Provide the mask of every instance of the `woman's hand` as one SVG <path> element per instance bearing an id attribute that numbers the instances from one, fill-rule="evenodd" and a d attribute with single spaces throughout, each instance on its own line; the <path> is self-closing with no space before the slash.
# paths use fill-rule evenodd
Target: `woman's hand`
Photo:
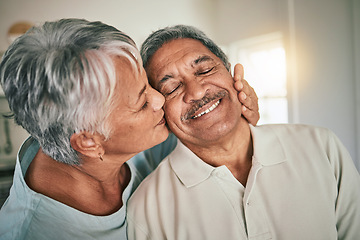
<path id="1" fill-rule="evenodd" d="M 242 108 L 242 112 L 243 116 L 247 119 L 249 123 L 255 126 L 260 118 L 258 102 L 258 98 L 254 90 L 243 77 L 244 77 L 244 70 L 242 65 L 240 64 L 236 64 L 234 68 L 234 81 L 235 81 L 234 85 L 235 89 L 239 92 L 238 95 L 239 101 L 243 104 Z"/>

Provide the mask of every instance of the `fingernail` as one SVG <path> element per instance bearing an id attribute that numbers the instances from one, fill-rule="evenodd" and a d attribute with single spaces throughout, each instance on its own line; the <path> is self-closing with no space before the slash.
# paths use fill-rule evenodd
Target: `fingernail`
<path id="1" fill-rule="evenodd" d="M 243 92 L 241 92 L 241 96 L 244 101 L 247 97 L 245 93 Z"/>
<path id="2" fill-rule="evenodd" d="M 240 83 L 240 87 L 242 90 L 243 86 L 242 82 L 240 82 Z"/>

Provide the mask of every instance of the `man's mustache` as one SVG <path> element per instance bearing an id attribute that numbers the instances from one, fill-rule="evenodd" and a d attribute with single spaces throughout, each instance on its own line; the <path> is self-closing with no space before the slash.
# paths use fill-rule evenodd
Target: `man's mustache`
<path id="1" fill-rule="evenodd" d="M 216 99 L 219 99 L 224 97 L 228 94 L 227 93 L 225 90 L 221 90 L 215 94 L 206 93 L 204 97 L 201 99 L 193 101 L 192 105 L 187 112 L 183 115 L 182 120 L 186 120 L 191 119 L 198 110 L 208 103 Z"/>

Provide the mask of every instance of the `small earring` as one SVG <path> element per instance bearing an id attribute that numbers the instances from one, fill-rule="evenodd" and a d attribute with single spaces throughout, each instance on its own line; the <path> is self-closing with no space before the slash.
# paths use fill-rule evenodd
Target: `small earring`
<path id="1" fill-rule="evenodd" d="M 102 162 L 103 160 L 103 158 L 101 154 L 99 152 L 99 157 Z"/>

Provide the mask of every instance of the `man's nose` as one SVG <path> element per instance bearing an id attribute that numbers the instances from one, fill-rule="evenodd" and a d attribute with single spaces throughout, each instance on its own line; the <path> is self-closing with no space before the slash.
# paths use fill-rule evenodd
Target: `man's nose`
<path id="1" fill-rule="evenodd" d="M 152 108 L 154 111 L 158 111 L 163 107 L 165 100 L 164 96 L 154 89 L 150 89 L 151 93 L 152 99 L 150 103 Z"/>
<path id="2" fill-rule="evenodd" d="M 207 90 L 206 85 L 205 83 L 194 80 L 188 80 L 185 87 L 184 102 L 189 103 L 195 100 L 198 100 L 203 98 Z"/>

